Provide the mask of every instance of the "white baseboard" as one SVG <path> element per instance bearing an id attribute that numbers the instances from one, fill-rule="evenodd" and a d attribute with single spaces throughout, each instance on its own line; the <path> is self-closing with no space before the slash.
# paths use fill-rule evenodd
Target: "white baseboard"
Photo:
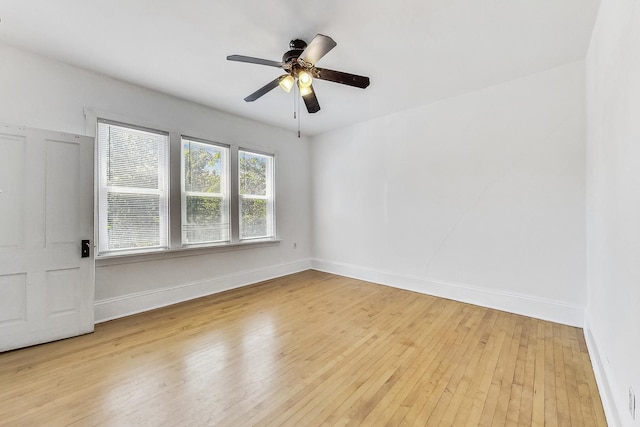
<path id="1" fill-rule="evenodd" d="M 612 376 L 607 374 L 608 370 L 604 362 L 602 353 L 600 351 L 594 336 L 593 330 L 590 324 L 588 313 L 585 316 L 584 331 L 585 339 L 589 353 L 590 358 L 607 421 L 609 426 L 622 426 L 620 415 L 616 406 L 612 390 L 616 389 L 612 385 L 613 380 Z"/>
<path id="2" fill-rule="evenodd" d="M 545 299 L 532 296 L 480 288 L 462 284 L 379 271 L 366 267 L 312 258 L 311 263 L 313 269 L 381 284 L 402 289 L 500 310 L 572 326 L 582 327 L 584 323 L 584 307 Z"/>
<path id="3" fill-rule="evenodd" d="M 95 302 L 95 324 L 118 318 L 166 306 L 220 292 L 307 270 L 311 268 L 311 259 L 303 259 L 294 262 L 239 272 L 233 274 L 222 276 L 199 282 L 182 284 L 176 286 L 137 293 L 101 300 Z"/>
<path id="4" fill-rule="evenodd" d="M 95 324 L 208 295 L 291 274 L 312 268 L 317 270 L 381 284 L 407 290 L 487 307 L 573 326 L 582 327 L 584 323 L 584 309 L 581 307 L 535 297 L 486 289 L 455 283 L 378 271 L 365 267 L 318 259 L 302 259 L 294 262 L 252 270 L 248 270 L 199 282 L 182 284 L 171 287 L 142 292 L 101 300 L 95 302 Z"/>

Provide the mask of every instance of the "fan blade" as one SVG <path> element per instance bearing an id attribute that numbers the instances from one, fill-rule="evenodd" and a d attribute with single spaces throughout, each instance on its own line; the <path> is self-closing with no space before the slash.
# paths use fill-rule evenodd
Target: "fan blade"
<path id="1" fill-rule="evenodd" d="M 305 63 L 313 65 L 317 63 L 322 57 L 338 44 L 331 38 L 327 36 L 318 33 L 305 49 L 300 56 L 299 59 L 302 59 Z"/>
<path id="2" fill-rule="evenodd" d="M 247 102 L 253 102 L 278 86 L 281 80 L 287 76 L 286 74 L 275 79 L 253 93 L 245 98 L 243 99 Z"/>
<path id="3" fill-rule="evenodd" d="M 306 95 L 302 96 L 305 103 L 308 112 L 311 113 L 315 113 L 319 111 L 320 107 L 312 85 L 308 87 L 311 89 L 311 92 Z"/>
<path id="4" fill-rule="evenodd" d="M 240 55 L 231 55 L 227 56 L 227 60 L 240 62 L 251 63 L 276 67 L 280 68 L 284 68 L 284 63 L 280 62 L 263 59 L 252 57 Z"/>
<path id="5" fill-rule="evenodd" d="M 364 89 L 369 86 L 370 80 L 368 77 L 351 74 L 332 70 L 319 68 L 315 68 L 314 77 L 321 80 L 324 80 L 347 85 Z"/>

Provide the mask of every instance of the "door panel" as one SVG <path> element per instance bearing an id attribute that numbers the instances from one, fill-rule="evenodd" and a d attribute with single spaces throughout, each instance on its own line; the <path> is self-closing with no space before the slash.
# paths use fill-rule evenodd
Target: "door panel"
<path id="1" fill-rule="evenodd" d="M 7 350 L 72 336 L 93 331 L 94 277 L 94 257 L 81 258 L 81 239 L 93 239 L 93 139 L 48 131 L 0 126 L 0 212 L 2 216 L 0 236 L 0 351 Z"/>
<path id="2" fill-rule="evenodd" d="M 24 242 L 24 200 L 25 188 L 24 181 L 25 173 L 24 169 L 26 144 L 24 136 L 0 134 L 0 178 L 0 248 L 16 248 L 22 246 Z"/>
<path id="3" fill-rule="evenodd" d="M 79 167 L 81 146 L 77 143 L 70 143 L 54 140 L 47 140 L 46 167 L 46 246 L 58 244 L 74 244 L 78 234 L 77 230 L 78 218 L 80 213 L 80 172 Z"/>
<path id="4" fill-rule="evenodd" d="M 47 292 L 47 300 L 49 303 L 49 317 L 78 313 L 79 297 L 81 293 L 79 268 L 51 270 L 46 272 Z"/>
<path id="5" fill-rule="evenodd" d="M 0 327 L 15 323 L 26 322 L 26 274 L 9 274 L 0 276 Z"/>

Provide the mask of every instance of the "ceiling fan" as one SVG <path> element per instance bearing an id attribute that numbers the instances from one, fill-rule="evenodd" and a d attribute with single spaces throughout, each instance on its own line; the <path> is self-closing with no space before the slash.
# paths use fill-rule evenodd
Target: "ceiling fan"
<path id="1" fill-rule="evenodd" d="M 288 93 L 296 82 L 307 109 L 308 113 L 315 113 L 321 109 L 312 84 L 313 78 L 347 85 L 364 89 L 370 85 L 370 78 L 362 76 L 316 67 L 315 64 L 337 44 L 332 38 L 318 33 L 309 44 L 302 40 L 296 39 L 290 42 L 290 50 L 283 55 L 281 62 L 274 61 L 240 55 L 233 55 L 227 56 L 227 60 L 271 66 L 283 69 L 287 72 L 275 79 L 245 98 L 245 102 L 253 102 L 279 85 Z"/>

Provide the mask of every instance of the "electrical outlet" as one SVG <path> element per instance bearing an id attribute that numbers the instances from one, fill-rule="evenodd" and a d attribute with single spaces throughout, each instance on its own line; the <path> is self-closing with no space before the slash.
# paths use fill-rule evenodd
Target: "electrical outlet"
<path id="1" fill-rule="evenodd" d="M 629 387 L 629 395 L 628 399 L 629 411 L 631 416 L 635 421 L 635 413 L 636 409 L 635 394 L 632 388 L 633 387 Z"/>

